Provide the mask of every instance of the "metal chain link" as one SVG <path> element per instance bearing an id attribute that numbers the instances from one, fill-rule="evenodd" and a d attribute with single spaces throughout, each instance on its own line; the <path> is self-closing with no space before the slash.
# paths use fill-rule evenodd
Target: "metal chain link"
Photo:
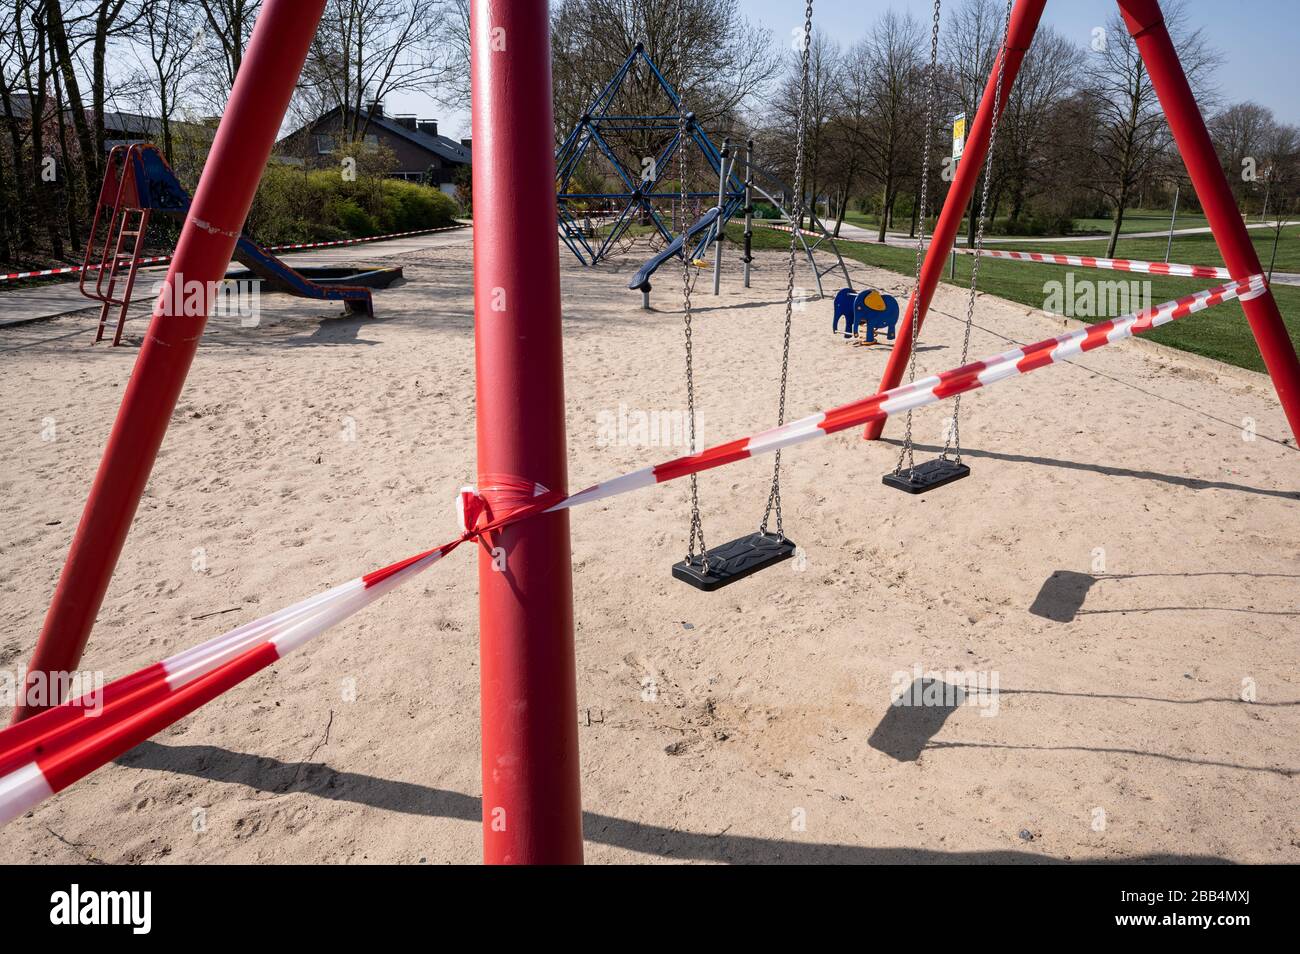
<path id="1" fill-rule="evenodd" d="M 696 423 L 692 328 L 692 293 L 694 278 L 687 242 L 683 240 L 681 255 L 683 264 L 682 277 L 682 304 L 684 316 L 685 370 L 688 408 L 687 431 L 690 453 L 696 453 Z M 683 102 L 679 99 L 678 128 L 679 188 L 680 198 L 674 219 L 674 229 L 680 235 L 685 236 L 687 217 L 687 151 L 684 147 L 687 134 L 687 112 Z M 707 546 L 705 542 L 698 492 L 698 474 L 691 473 L 689 480 L 691 511 L 688 551 L 685 562 L 691 565 L 696 563 L 696 546 L 698 542 L 699 561 L 704 571 L 708 573 Z"/>
<path id="2" fill-rule="evenodd" d="M 793 190 L 792 227 L 788 258 L 782 363 L 779 396 L 777 426 L 784 425 L 785 419 L 794 296 L 794 285 L 798 243 L 804 208 L 804 174 L 807 120 L 810 78 L 810 55 L 813 9 L 813 0 L 806 0 L 800 71 L 800 87 L 797 111 L 797 132 Z M 760 532 L 767 536 L 770 517 L 775 510 L 777 536 L 784 541 L 780 483 L 781 453 L 779 448 L 774 455 L 773 475 L 767 502 L 760 525 Z"/>
<path id="3" fill-rule="evenodd" d="M 977 220 L 976 235 L 965 318 L 964 335 L 959 367 L 967 363 L 977 291 L 978 274 L 985 233 L 994 150 L 1000 119 L 1003 80 L 1008 52 L 1009 28 L 1013 0 L 1007 0 L 1005 13 L 1003 41 L 1000 48 L 989 138 L 983 172 L 984 177 Z M 945 443 L 940 458 L 946 460 L 950 449 L 955 445 L 955 463 L 960 464 L 962 460 L 959 425 L 959 418 L 962 394 L 958 393 L 954 399 L 951 430 L 945 435 Z"/>
<path id="4" fill-rule="evenodd" d="M 931 147 L 938 86 L 938 53 L 940 26 L 941 0 L 934 0 L 933 9 L 929 77 L 927 88 L 921 181 L 919 199 L 918 230 L 914 266 L 914 279 L 910 298 L 913 304 L 910 326 L 910 342 L 908 372 L 908 383 L 915 381 L 920 304 L 919 297 L 921 270 L 925 245 L 925 219 L 928 202 L 928 185 Z M 909 408 L 906 417 L 905 437 L 894 473 L 900 474 L 906 461 L 910 481 L 914 478 L 913 410 Z"/>

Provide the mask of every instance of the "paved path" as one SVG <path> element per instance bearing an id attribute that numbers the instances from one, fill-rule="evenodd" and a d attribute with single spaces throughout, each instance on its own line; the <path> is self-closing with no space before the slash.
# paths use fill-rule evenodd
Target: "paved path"
<path id="1" fill-rule="evenodd" d="M 89 309 L 98 309 L 100 305 L 80 295 L 75 275 L 74 280 L 32 287 L 0 287 L 0 327 L 20 324 Z M 462 244 L 471 240 L 472 228 L 349 246 L 339 246 L 281 254 L 279 258 L 291 265 L 324 265 L 366 262 L 452 244 Z M 137 302 L 146 300 L 153 282 L 166 273 L 166 265 L 140 268 L 135 297 Z"/>

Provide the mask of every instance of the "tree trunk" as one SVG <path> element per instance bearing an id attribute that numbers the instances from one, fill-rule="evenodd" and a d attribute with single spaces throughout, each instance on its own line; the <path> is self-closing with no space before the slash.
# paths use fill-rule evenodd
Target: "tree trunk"
<path id="1" fill-rule="evenodd" d="M 978 215 L 978 207 L 982 190 L 981 186 L 982 176 L 978 176 L 968 205 L 967 248 L 973 248 L 975 244 L 976 226 Z"/>
<path id="2" fill-rule="evenodd" d="M 892 201 L 892 195 L 893 183 L 888 177 L 885 182 L 882 198 L 877 235 L 877 243 L 885 243 L 888 216 Z"/>
<path id="3" fill-rule="evenodd" d="M 80 180 L 81 168 L 80 163 L 74 163 L 69 150 L 63 94 L 58 71 L 54 71 L 53 79 L 60 151 L 65 171 L 68 178 L 62 185 L 68 237 L 74 252 L 80 252 L 82 247 L 80 233 L 81 214 L 80 199 L 85 191 L 85 183 Z"/>
<path id="4" fill-rule="evenodd" d="M 13 113 L 10 89 L 4 82 L 0 80 L 0 104 L 3 108 L 10 135 L 13 162 L 15 205 L 13 214 L 20 249 L 30 251 L 35 247 L 31 226 L 31 205 L 29 183 L 25 172 L 23 142 L 18 121 Z"/>
<path id="5" fill-rule="evenodd" d="M 97 141 L 91 135 L 69 45 L 66 28 L 59 0 L 46 0 L 46 25 L 63 80 L 63 84 L 81 152 L 87 201 L 94 201 L 95 197 L 90 195 L 89 189 L 97 188 L 100 173 L 98 145 L 102 148 L 102 73 L 98 74 L 95 90 L 101 129 Z"/>
<path id="6" fill-rule="evenodd" d="M 1023 177 L 1015 177 L 1011 189 L 1011 210 L 1008 222 L 1008 234 L 1017 234 L 1020 227 L 1021 217 L 1023 213 L 1024 197 L 1024 188 Z"/>
<path id="7" fill-rule="evenodd" d="M 63 259 L 63 243 L 54 211 L 53 192 L 62 173 L 56 166 L 53 181 L 44 176 L 47 157 L 45 153 L 44 137 L 45 108 L 47 103 L 46 82 L 46 53 L 45 34 L 37 27 L 36 84 L 27 88 L 31 107 L 31 159 L 36 202 L 35 210 L 38 220 L 44 224 L 52 255 L 57 259 Z"/>
<path id="8" fill-rule="evenodd" d="M 1110 258 L 1114 257 L 1123 221 L 1127 199 L 1127 195 L 1122 192 L 1120 197 L 1117 201 L 1105 257 Z"/>
<path id="9" fill-rule="evenodd" d="M 2 149 L 0 152 L 0 262 L 8 262 L 12 260 L 12 248 L 10 243 L 11 227 L 11 212 L 8 193 L 8 179 L 9 175 L 7 159 Z"/>
<path id="10" fill-rule="evenodd" d="M 915 238 L 917 234 L 917 229 L 919 224 L 920 206 L 920 198 L 919 193 L 914 194 L 913 209 L 910 223 L 909 234 L 909 238 Z"/>

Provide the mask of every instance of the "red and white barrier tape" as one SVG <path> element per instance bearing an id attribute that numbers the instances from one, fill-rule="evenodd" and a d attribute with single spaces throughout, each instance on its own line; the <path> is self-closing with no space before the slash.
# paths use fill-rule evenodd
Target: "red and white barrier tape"
<path id="1" fill-rule="evenodd" d="M 453 226 L 388 234 L 377 236 L 319 242 L 286 244 L 266 247 L 266 251 L 274 252 L 360 244 L 398 238 L 430 234 L 467 227 L 459 224 Z M 9 281 L 30 278 L 79 273 L 83 271 L 98 271 L 104 266 L 92 265 L 87 268 L 80 266 L 73 266 L 35 271 L 0 274 L 0 281 Z M 139 265 L 149 265 L 170 262 L 172 255 L 141 258 Z"/>
<path id="2" fill-rule="evenodd" d="M 980 250 L 979 255 L 1007 260 L 1121 271 L 1146 274 L 1231 280 L 1232 276 L 1227 268 L 1220 267 L 1071 255 L 984 248 Z M 839 237 L 835 240 L 855 243 L 880 244 L 863 239 Z M 977 250 L 969 248 L 953 247 L 957 254 L 974 255 Z M 787 232 L 793 231 L 790 226 L 775 224 L 768 227 Z M 801 229 L 803 235 L 818 236 L 822 233 Z"/>
<path id="3" fill-rule="evenodd" d="M 81 778 L 374 601 L 441 558 L 457 541 L 340 585 L 226 633 L 105 686 L 97 700 L 84 696 L 40 713 L 0 733 L 0 826 Z"/>
<path id="4" fill-rule="evenodd" d="M 495 516 L 485 487 L 477 493 L 462 489 L 457 505 L 466 530 L 459 539 L 343 584 L 238 628 L 105 686 L 96 706 L 88 704 L 85 696 L 43 712 L 0 733 L 0 826 L 25 812 L 364 607 L 423 570 L 464 542 L 532 517 L 607 498 L 777 450 L 931 404 L 1004 379 L 1029 372 L 1164 325 L 1229 300 L 1254 298 L 1268 287 L 1260 274 L 1006 352 L 797 420 L 773 429 L 596 484 L 567 497 L 519 479 L 484 477 L 506 507 Z"/>
<path id="5" fill-rule="evenodd" d="M 985 248 L 981 250 L 980 255 L 1001 259 L 1159 275 L 1222 279 L 1230 280 L 1232 276 L 1227 268 L 1220 267 L 1106 258 Z M 975 254 L 975 249 L 957 248 L 959 254 Z"/>

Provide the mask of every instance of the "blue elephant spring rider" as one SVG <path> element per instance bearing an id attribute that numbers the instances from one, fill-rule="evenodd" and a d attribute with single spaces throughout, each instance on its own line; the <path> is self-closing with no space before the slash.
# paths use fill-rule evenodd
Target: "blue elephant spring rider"
<path id="1" fill-rule="evenodd" d="M 837 293 L 834 300 L 833 332 L 838 331 L 841 318 L 845 321 L 844 338 L 849 339 L 856 337 L 860 328 L 864 332 L 866 345 L 876 344 L 875 331 L 886 330 L 886 340 L 895 340 L 895 329 L 900 313 L 897 298 L 869 288 L 856 293 L 852 288 L 844 288 Z"/>

